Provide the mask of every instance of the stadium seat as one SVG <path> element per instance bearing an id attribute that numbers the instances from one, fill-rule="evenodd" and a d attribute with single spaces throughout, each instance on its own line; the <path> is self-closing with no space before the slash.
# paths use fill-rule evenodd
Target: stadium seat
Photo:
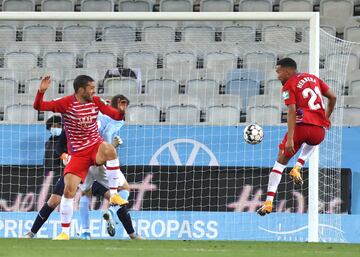
<path id="1" fill-rule="evenodd" d="M 108 26 L 103 29 L 102 37 L 102 41 L 111 42 L 121 43 L 134 42 L 135 40 L 135 30 L 133 27 L 127 26 Z"/>
<path id="2" fill-rule="evenodd" d="M 182 73 L 183 70 L 192 70 L 196 68 L 197 59 L 196 58 L 193 53 L 185 52 L 170 52 L 172 53 L 168 53 L 165 55 L 164 62 L 165 64 L 168 69 L 176 70 L 181 73 Z"/>
<path id="3" fill-rule="evenodd" d="M 174 80 L 170 79 L 152 79 L 147 81 L 146 88 L 146 93 L 149 95 L 157 95 L 163 97 L 161 98 L 165 98 L 178 95 L 179 93 L 179 83 Z"/>
<path id="4" fill-rule="evenodd" d="M 348 86 L 349 86 L 348 90 L 348 94 L 350 95 L 359 96 L 360 94 L 360 74 L 358 71 L 354 71 L 350 74 L 348 74 Z"/>
<path id="5" fill-rule="evenodd" d="M 269 26 L 265 26 L 262 30 L 262 40 L 269 43 L 278 42 L 286 42 L 293 43 L 295 42 L 296 30 L 295 28 L 290 26 L 276 25 L 271 25 Z"/>
<path id="6" fill-rule="evenodd" d="M 330 54 L 326 57 L 325 64 L 327 69 L 331 70 L 335 70 L 339 69 L 336 67 L 344 65 L 347 61 L 347 58 L 349 58 L 348 61 L 348 71 L 351 72 L 355 70 L 359 70 L 359 56 L 353 53 L 348 57 L 346 54 L 336 53 L 332 54 Z"/>
<path id="7" fill-rule="evenodd" d="M 33 53 L 25 52 L 10 52 L 5 55 L 5 64 L 6 68 L 17 70 L 21 69 L 22 70 L 30 70 L 36 67 L 37 67 L 37 58 Z"/>
<path id="8" fill-rule="evenodd" d="M 215 71 L 220 73 L 221 72 L 225 73 L 230 70 L 237 68 L 237 58 L 234 54 L 230 53 L 220 52 L 214 52 L 206 55 L 205 60 L 205 68 L 214 70 Z"/>
<path id="9" fill-rule="evenodd" d="M 157 60 L 157 58 L 155 54 L 151 52 L 129 52 L 125 54 L 124 59 L 124 67 L 127 68 L 140 68 L 143 73 L 147 70 L 156 68 Z"/>
<path id="10" fill-rule="evenodd" d="M 325 31 L 327 33 L 335 37 L 336 37 L 336 27 L 331 25 L 320 25 L 321 29 Z M 308 42 L 309 40 L 309 27 L 305 27 L 302 32 L 303 33 L 302 37 L 302 41 L 304 42 Z"/>
<path id="11" fill-rule="evenodd" d="M 154 4 L 152 0 L 119 0 L 118 3 L 118 8 L 120 12 L 151 12 L 153 9 L 153 4 Z"/>
<path id="12" fill-rule="evenodd" d="M 16 40 L 16 28 L 10 25 L 0 25 L 0 29 L 1 41 L 4 43 L 8 43 L 15 42 Z"/>
<path id="13" fill-rule="evenodd" d="M 16 104 L 8 106 L 7 105 L 5 112 L 5 118 L 4 120 L 9 122 L 12 123 L 23 123 L 27 124 L 32 123 L 36 123 L 38 119 L 38 111 L 35 110 L 32 105 L 22 104 Z"/>
<path id="14" fill-rule="evenodd" d="M 276 57 L 275 53 L 267 52 L 251 52 L 246 54 L 245 53 L 244 62 L 244 67 L 250 69 L 256 69 L 265 72 L 271 71 L 275 69 L 276 61 Z"/>
<path id="15" fill-rule="evenodd" d="M 219 96 L 209 97 L 206 102 L 207 103 L 205 103 L 207 107 L 214 106 L 230 106 L 235 108 L 236 109 L 240 110 L 243 108 L 243 104 L 241 96 L 237 95 L 217 95 Z"/>
<path id="16" fill-rule="evenodd" d="M 114 4 L 113 0 L 82 0 L 81 3 L 81 11 L 88 12 L 113 12 L 114 10 Z"/>
<path id="17" fill-rule="evenodd" d="M 139 86 L 138 87 L 137 82 L 135 79 L 125 78 L 109 78 L 104 81 L 104 94 L 107 95 L 114 95 L 118 94 L 129 95 L 134 94 L 141 93 L 141 85 Z"/>
<path id="18" fill-rule="evenodd" d="M 344 105 L 340 107 L 343 108 L 343 125 L 352 126 L 359 126 L 360 124 L 360 118 L 359 120 L 360 114 L 360 97 L 358 96 L 343 96 L 344 102 L 343 100 Z"/>
<path id="19" fill-rule="evenodd" d="M 342 33 L 344 32 L 344 28 L 346 23 L 347 23 L 347 20 L 342 19 L 337 17 L 338 16 L 332 17 L 326 16 L 322 16 L 321 15 L 320 20 L 321 27 L 325 26 L 326 27 L 334 27 L 336 28 L 336 32 L 341 34 Z"/>
<path id="20" fill-rule="evenodd" d="M 267 79 L 267 77 L 264 70 L 247 68 L 242 68 L 244 69 L 235 69 L 231 71 L 227 74 L 227 81 L 229 81 L 239 79 L 248 79 L 257 81 L 261 81 L 265 80 L 265 75 Z M 273 74 L 275 73 L 272 69 L 270 72 L 272 72 L 269 74 Z"/>
<path id="21" fill-rule="evenodd" d="M 43 0 L 41 4 L 41 10 L 44 11 L 54 11 L 69 12 L 73 12 L 74 10 L 74 0 Z"/>
<path id="22" fill-rule="evenodd" d="M 235 26 L 230 26 L 224 27 L 222 35 L 223 35 L 223 41 L 228 42 L 244 42 L 246 43 L 251 42 L 255 42 L 255 38 L 256 32 L 255 28 L 251 26 L 246 26 L 239 25 Z"/>
<path id="23" fill-rule="evenodd" d="M 95 41 L 95 32 L 93 28 L 89 26 L 77 24 L 76 25 L 72 25 L 64 27 L 63 32 L 63 41 L 79 42 L 88 43 Z"/>
<path id="24" fill-rule="evenodd" d="M 240 121 L 240 110 L 232 106 L 209 106 L 206 110 L 206 123 L 210 125 L 226 125 L 228 126 L 233 125 L 237 125 Z"/>
<path id="25" fill-rule="evenodd" d="M 358 80 L 352 80 L 349 85 L 349 95 L 354 96 L 360 96 L 360 79 Z"/>
<path id="26" fill-rule="evenodd" d="M 281 123 L 281 113 L 280 102 L 278 98 L 273 98 L 266 95 L 259 95 L 255 96 L 251 96 L 248 102 L 247 113 L 247 122 L 255 122 L 261 125 L 277 125 Z"/>
<path id="27" fill-rule="evenodd" d="M 200 11 L 203 12 L 232 12 L 234 8 L 234 4 L 233 0 L 201 0 L 200 3 Z"/>
<path id="28" fill-rule="evenodd" d="M 258 95 L 260 90 L 260 84 L 258 81 L 249 79 L 243 79 L 239 78 L 241 79 L 235 79 L 227 82 L 226 85 L 226 94 L 236 95 L 240 95 L 245 107 L 247 104 L 247 102 L 250 96 Z"/>
<path id="29" fill-rule="evenodd" d="M 187 85 L 186 92 L 189 96 L 194 96 L 200 99 L 202 106 L 203 107 L 208 99 L 214 97 L 219 96 L 219 84 L 217 81 L 209 79 L 193 79 L 188 81 Z"/>
<path id="30" fill-rule="evenodd" d="M 309 72 L 309 53 L 305 52 L 298 52 L 294 53 L 290 53 L 286 56 L 290 58 L 291 58 L 296 61 L 297 65 L 297 70 L 300 72 Z"/>
<path id="31" fill-rule="evenodd" d="M 267 80 L 264 87 L 264 94 L 269 95 L 273 96 L 271 97 L 279 96 L 279 100 L 281 96 L 281 94 L 282 84 L 280 80 L 276 79 L 270 79 L 272 80 Z"/>
<path id="32" fill-rule="evenodd" d="M 167 113 L 166 120 L 167 122 L 174 125 L 194 125 L 200 122 L 200 110 L 193 106 L 170 106 L 167 110 L 166 115 Z"/>
<path id="33" fill-rule="evenodd" d="M 43 64 L 44 68 L 57 68 L 61 69 L 68 68 L 75 68 L 75 56 L 73 53 L 67 52 L 58 51 L 56 52 L 49 52 L 44 55 L 44 59 Z"/>
<path id="34" fill-rule="evenodd" d="M 313 10 L 313 0 L 281 0 L 279 4 L 279 11 L 286 12 L 312 12 Z"/>
<path id="35" fill-rule="evenodd" d="M 160 0 L 160 11 L 163 12 L 192 12 L 193 10 L 193 0 Z"/>
<path id="36" fill-rule="evenodd" d="M 239 3 L 239 11 L 242 12 L 271 12 L 273 8 L 272 6 L 273 4 L 271 0 L 241 0 Z"/>
<path id="37" fill-rule="evenodd" d="M 348 18 L 353 16 L 354 3 L 350 0 L 321 0 L 320 3 L 320 12 L 321 16 L 330 17 L 335 17 L 340 21 L 342 21 L 342 26 L 344 26 Z"/>
<path id="38" fill-rule="evenodd" d="M 149 105 L 136 105 L 130 104 L 126 112 L 126 122 L 130 124 L 137 124 L 146 125 L 159 123 L 160 119 L 160 113 L 159 109 L 155 106 Z"/>
<path id="39" fill-rule="evenodd" d="M 4 78 L 0 78 L 0 106 L 2 109 L 6 105 L 13 103 L 13 98 L 8 96 L 13 96 L 17 94 L 18 94 L 18 85 L 16 81 L 12 79 Z"/>
<path id="40" fill-rule="evenodd" d="M 345 84 L 343 84 L 337 80 L 336 79 L 328 78 L 323 81 L 331 88 L 336 88 L 340 89 L 341 87 L 341 94 L 344 95 L 345 93 Z"/>
<path id="41" fill-rule="evenodd" d="M 188 42 L 192 44 L 196 44 L 209 43 L 215 42 L 215 29 L 212 27 L 208 26 L 204 26 L 198 25 L 200 26 L 188 26 L 184 27 L 183 34 L 183 41 Z"/>
<path id="42" fill-rule="evenodd" d="M 116 57 L 113 53 L 109 52 L 87 52 L 86 54 L 85 52 L 84 60 L 83 64 L 84 68 L 96 68 L 103 67 L 104 69 L 108 69 L 116 67 Z"/>
<path id="43" fill-rule="evenodd" d="M 152 43 L 163 44 L 167 44 L 171 42 L 175 42 L 175 29 L 171 27 L 167 26 L 163 26 L 158 24 L 157 25 L 144 27 L 143 32 L 143 41 Z"/>
<path id="44" fill-rule="evenodd" d="M 357 26 L 354 25 L 345 27 L 344 32 L 344 39 L 352 42 L 356 42 L 360 43 L 360 21 Z"/>
<path id="45" fill-rule="evenodd" d="M 36 94 L 39 88 L 39 86 L 41 82 L 41 78 L 31 78 L 33 79 L 26 80 L 25 83 L 25 95 L 32 99 Z M 64 96 L 59 94 L 59 87 L 58 83 L 54 80 L 52 80 L 52 82 L 50 86 L 44 95 L 44 99 L 47 100 L 51 100 L 62 96 Z M 73 93 L 73 92 L 74 91 L 70 92 Z"/>
<path id="46" fill-rule="evenodd" d="M 2 5 L 2 10 L 5 11 L 28 11 L 30 12 L 35 11 L 35 1 L 33 0 L 3 0 Z"/>
<path id="47" fill-rule="evenodd" d="M 56 31 L 54 27 L 47 25 L 41 24 L 38 24 L 34 25 L 29 25 L 24 27 L 23 30 L 23 41 L 42 42 L 53 42 L 55 41 Z"/>

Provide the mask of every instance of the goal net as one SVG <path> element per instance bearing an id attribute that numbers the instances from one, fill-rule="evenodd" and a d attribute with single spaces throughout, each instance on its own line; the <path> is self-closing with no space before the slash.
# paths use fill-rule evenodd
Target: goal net
<path id="1" fill-rule="evenodd" d="M 19 21 L 1 21 L 0 96 L 1 117 L 0 126 L 0 200 L 0 237 L 17 237 L 29 230 L 38 210 L 44 204 L 63 168 L 56 161 L 44 162 L 45 143 L 51 137 L 45 123 L 54 113 L 36 111 L 31 107 L 42 75 L 50 73 L 53 83 L 44 96 L 48 100 L 74 93 L 72 84 L 76 75 L 85 74 L 94 78 L 97 84 L 97 94 L 106 100 L 117 94 L 124 94 L 131 102 L 126 115 L 126 124 L 119 132 L 124 143 L 118 149 L 122 169 L 131 187 L 130 208 L 136 231 L 142 236 L 154 239 L 271 240 L 308 241 L 309 199 L 309 173 L 307 164 L 303 170 L 304 186 L 294 186 L 287 175 L 296 160 L 290 162 L 280 184 L 274 203 L 274 212 L 262 218 L 255 213 L 265 199 L 269 173 L 276 159 L 279 145 L 286 131 L 286 109 L 281 98 L 281 84 L 277 79 L 275 68 L 276 60 L 288 56 L 297 61 L 299 72 L 308 72 L 311 53 L 308 21 L 278 20 L 275 13 L 268 20 L 186 21 L 104 21 L 100 20 L 82 21 Z M 342 109 L 336 108 L 332 118 L 332 126 L 319 150 L 318 193 L 319 208 L 318 233 L 320 241 L 344 241 L 339 214 L 349 212 L 349 174 L 341 172 Z M 337 107 L 341 106 L 351 54 L 351 44 L 337 39 L 320 30 L 320 76 L 338 96 Z M 243 128 L 250 123 L 256 123 L 264 128 L 264 140 L 258 145 L 247 144 L 243 139 Z M 99 210 L 91 212 L 93 237 L 107 238 Z M 54 213 L 39 234 L 43 237 L 51 237 L 59 231 L 58 214 Z M 90 209 L 98 210 L 107 208 L 107 202 L 95 196 Z M 79 215 L 75 213 L 71 235 L 75 235 L 80 226 Z M 116 238 L 124 238 L 123 228 L 118 223 Z"/>

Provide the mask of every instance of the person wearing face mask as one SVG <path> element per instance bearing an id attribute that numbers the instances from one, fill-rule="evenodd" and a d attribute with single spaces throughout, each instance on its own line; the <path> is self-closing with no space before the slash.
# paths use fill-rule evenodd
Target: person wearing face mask
<path id="1" fill-rule="evenodd" d="M 59 168 L 61 164 L 60 165 L 61 161 L 58 155 L 56 152 L 56 145 L 59 140 L 62 129 L 62 121 L 61 116 L 56 115 L 52 115 L 46 122 L 46 128 L 50 133 L 51 134 L 50 138 L 46 141 L 45 146 L 44 165 L 46 174 Z"/>

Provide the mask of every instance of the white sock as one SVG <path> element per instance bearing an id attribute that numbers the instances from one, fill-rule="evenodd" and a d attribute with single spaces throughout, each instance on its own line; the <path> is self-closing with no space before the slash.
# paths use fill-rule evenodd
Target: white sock
<path id="1" fill-rule="evenodd" d="M 312 145 L 307 145 L 305 142 L 302 148 L 301 152 L 298 159 L 296 163 L 296 165 L 302 168 L 305 163 L 310 157 L 314 151 L 316 146 Z"/>
<path id="2" fill-rule="evenodd" d="M 269 179 L 268 184 L 266 201 L 273 201 L 275 195 L 279 184 L 280 183 L 283 171 L 286 167 L 286 165 L 283 165 L 277 162 L 275 162 L 275 163 L 272 170 L 269 175 Z"/>
<path id="3" fill-rule="evenodd" d="M 63 196 L 62 195 L 60 206 L 60 217 L 62 229 L 62 232 L 64 232 L 68 235 L 70 235 L 70 225 L 73 214 L 73 204 L 74 198 L 66 198 Z"/>
<path id="4" fill-rule="evenodd" d="M 116 192 L 117 194 L 117 189 L 119 185 L 120 169 L 119 165 L 119 161 L 117 158 L 106 162 L 106 173 L 109 185 L 110 195 L 111 196 L 113 196 Z"/>

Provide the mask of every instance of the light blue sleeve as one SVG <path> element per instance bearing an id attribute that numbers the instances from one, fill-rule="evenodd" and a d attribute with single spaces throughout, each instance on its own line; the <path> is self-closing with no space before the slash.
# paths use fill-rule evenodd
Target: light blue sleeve
<path id="1" fill-rule="evenodd" d="M 110 119 L 110 120 L 106 125 L 103 131 L 102 135 L 105 141 L 111 143 L 114 137 L 118 135 L 119 135 L 120 128 L 124 126 L 124 121 L 117 121 Z"/>

